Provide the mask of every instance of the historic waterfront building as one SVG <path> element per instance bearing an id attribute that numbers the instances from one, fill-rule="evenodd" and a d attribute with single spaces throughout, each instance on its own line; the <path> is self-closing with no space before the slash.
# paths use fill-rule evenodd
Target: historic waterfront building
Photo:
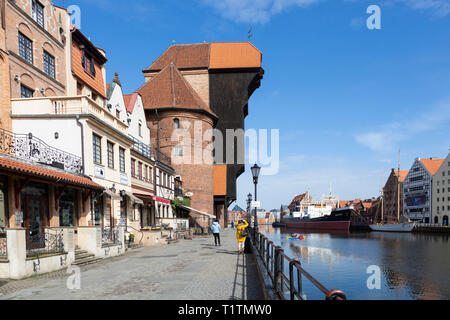
<path id="1" fill-rule="evenodd" d="M 416 158 L 407 175 L 403 183 L 403 204 L 404 216 L 414 221 L 429 223 L 431 222 L 433 189 L 432 188 L 433 178 L 444 161 L 444 159 L 432 158 L 426 159 Z"/>
<path id="2" fill-rule="evenodd" d="M 75 228 L 77 245 L 99 255 L 98 249 L 88 248 L 90 244 L 84 242 L 80 233 L 96 233 L 98 225 L 104 243 L 121 242 L 117 235 L 119 226 L 127 226 L 127 218 L 131 213 L 131 208 L 136 201 L 131 192 L 130 151 L 133 141 L 128 135 L 128 127 L 124 104 L 121 112 L 118 108 L 108 109 L 106 95 L 105 70 L 106 57 L 104 51 L 100 50 L 77 29 L 72 26 L 65 42 L 70 62 L 67 66 L 67 95 L 63 96 L 25 97 L 12 99 L 12 123 L 14 132 L 37 133 L 48 144 L 81 158 L 82 162 L 82 173 L 107 190 L 93 199 L 91 219 L 81 222 L 76 219 L 69 220 L 68 225 Z"/>
<path id="3" fill-rule="evenodd" d="M 226 211 L 229 205 L 236 200 L 236 180 L 244 171 L 244 120 L 248 113 L 248 101 L 253 92 L 259 87 L 263 72 L 261 65 L 262 53 L 249 42 L 243 43 L 211 43 L 171 46 L 149 67 L 143 71 L 146 82 L 138 91 L 142 96 L 148 124 L 151 130 L 152 142 L 161 153 L 172 157 L 172 167 L 182 176 L 185 192 L 191 193 L 191 225 L 203 228 L 209 227 L 209 218 L 217 217 L 223 227 L 228 224 Z M 227 143 L 236 147 L 233 154 L 227 155 Z M 227 129 L 232 130 L 232 134 L 227 142 Z M 242 134 L 233 131 L 241 128 Z M 172 138 L 178 134 L 179 140 Z M 213 146 L 213 136 L 217 137 Z M 216 132 L 221 132 L 221 138 Z"/>
<path id="4" fill-rule="evenodd" d="M 288 206 L 289 212 L 293 214 L 294 212 L 298 213 L 299 212 L 303 212 L 305 207 L 312 203 L 312 198 L 309 193 L 310 192 L 305 192 L 305 193 L 295 196 L 291 202 Z"/>
<path id="5" fill-rule="evenodd" d="M 388 223 L 398 222 L 398 216 L 403 213 L 403 183 L 408 173 L 408 170 L 400 170 L 392 169 L 388 179 L 383 189 L 383 222 Z"/>
<path id="6" fill-rule="evenodd" d="M 432 223 L 439 224 L 443 226 L 449 226 L 450 206 L 450 153 L 449 153 L 438 170 L 434 176 L 432 184 Z"/>

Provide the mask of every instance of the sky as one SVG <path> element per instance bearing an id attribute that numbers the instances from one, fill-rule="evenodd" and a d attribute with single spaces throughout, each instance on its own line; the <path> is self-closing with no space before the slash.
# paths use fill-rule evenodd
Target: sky
<path id="1" fill-rule="evenodd" d="M 446 157 L 450 146 L 450 0 L 223 0 L 150 1 L 146 0 L 122 1 L 55 0 L 56 5 L 78 5 L 81 10 L 81 31 L 98 46 L 107 51 L 107 82 L 111 81 L 117 70 L 125 93 L 131 93 L 144 83 L 142 70 L 151 65 L 170 45 L 209 42 L 248 41 L 249 30 L 252 36 L 250 40 L 263 54 L 264 80 L 249 101 L 249 114 L 245 121 L 246 129 L 279 129 L 279 171 L 275 174 L 259 176 L 258 199 L 266 210 L 289 204 L 294 196 L 308 190 L 316 201 L 329 192 L 331 183 L 333 193 L 343 200 L 378 197 L 393 167 L 398 168 L 399 154 L 401 170 L 409 169 L 415 158 Z M 238 198 L 235 203 L 246 209 L 247 194 L 254 191 L 249 164 L 238 180 Z M 369 29 L 365 23 L 371 15 L 366 9 L 371 5 L 379 5 L 382 29 Z"/>

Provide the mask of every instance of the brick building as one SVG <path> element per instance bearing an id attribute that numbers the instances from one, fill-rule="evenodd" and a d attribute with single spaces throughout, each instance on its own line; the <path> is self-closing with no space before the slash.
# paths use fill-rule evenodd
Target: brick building
<path id="1" fill-rule="evenodd" d="M 289 212 L 293 213 L 294 212 L 300 212 L 304 210 L 303 206 L 312 202 L 312 198 L 308 192 L 305 193 L 301 194 L 294 197 L 290 204 L 288 206 Z"/>
<path id="2" fill-rule="evenodd" d="M 398 221 L 398 215 L 403 212 L 403 183 L 408 173 L 408 170 L 403 170 L 399 171 L 394 169 L 393 168 L 383 189 L 383 223 L 392 223 Z"/>
<path id="3" fill-rule="evenodd" d="M 236 180 L 244 171 L 244 136 L 232 136 L 232 144 L 236 146 L 233 155 L 226 155 L 226 129 L 244 129 L 244 120 L 248 113 L 248 101 L 253 92 L 259 87 L 263 72 L 261 65 L 262 53 L 249 43 L 211 43 L 171 46 L 148 68 L 143 71 L 146 82 L 138 91 L 142 97 L 153 142 L 162 153 L 179 159 L 181 163 L 172 163 L 173 167 L 183 178 L 184 190 L 193 194 L 191 201 L 192 207 L 200 211 L 215 214 L 223 228 L 228 224 L 227 208 L 236 198 Z M 190 136 L 190 141 L 180 138 L 180 142 L 171 139 L 175 129 L 180 129 Z M 208 221 L 205 215 L 200 218 L 196 212 L 190 212 L 196 224 L 206 228 Z M 213 136 L 217 136 L 212 129 L 222 134 L 223 139 L 218 139 L 213 143 Z M 226 161 L 229 157 L 235 161 Z M 223 152 L 215 152 L 220 148 Z M 191 161 L 185 161 L 190 156 Z"/>
<path id="4" fill-rule="evenodd" d="M 431 218 L 432 223 L 439 224 L 445 226 L 449 226 L 450 206 L 450 153 L 449 153 L 436 173 L 433 179 L 432 186 L 432 220 Z"/>
<path id="5" fill-rule="evenodd" d="M 33 0 L 22 1 L 2 0 L 5 14 L 6 50 L 9 55 L 10 83 L 11 98 L 55 96 L 62 96 L 66 94 L 66 54 L 65 50 L 69 24 L 69 16 L 66 10 L 54 5 L 48 0 L 37 1 Z"/>
<path id="6" fill-rule="evenodd" d="M 5 16 L 6 4 L 5 0 L 0 0 L 0 129 L 11 131 L 10 108 L 11 110 L 10 101 L 10 95 L 9 72 L 9 55 L 6 49 L 6 18 Z"/>

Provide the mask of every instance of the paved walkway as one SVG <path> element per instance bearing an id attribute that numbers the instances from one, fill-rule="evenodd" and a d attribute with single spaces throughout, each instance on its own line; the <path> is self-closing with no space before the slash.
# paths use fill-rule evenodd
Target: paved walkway
<path id="1" fill-rule="evenodd" d="M 127 253 L 122 256 L 106 259 L 96 264 L 81 268 L 81 290 L 69 290 L 66 283 L 69 276 L 65 270 L 49 274 L 22 280 L 9 282 L 0 287 L 0 299 L 143 299 L 156 300 L 160 299 L 175 300 L 259 300 L 264 298 L 258 279 L 253 257 L 249 254 L 245 255 L 237 255 L 237 244 L 235 234 L 235 229 L 229 229 L 222 232 L 222 247 L 215 247 L 213 237 L 188 240 L 181 240 L 174 244 L 140 248 Z"/>

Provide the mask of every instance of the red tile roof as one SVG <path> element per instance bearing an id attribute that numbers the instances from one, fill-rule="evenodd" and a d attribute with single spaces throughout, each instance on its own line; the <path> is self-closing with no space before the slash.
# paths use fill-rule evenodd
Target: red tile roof
<path id="1" fill-rule="evenodd" d="M 400 175 L 398 175 L 398 170 L 394 170 L 395 175 L 399 176 L 399 181 L 402 182 L 404 181 L 409 171 L 407 170 L 400 170 Z"/>
<path id="2" fill-rule="evenodd" d="M 444 163 L 445 159 L 430 158 L 428 159 L 420 159 L 420 160 L 425 167 L 429 172 L 431 175 L 435 175 L 443 163 Z"/>
<path id="3" fill-rule="evenodd" d="M 46 179 L 81 186 L 98 189 L 104 189 L 103 187 L 94 182 L 88 178 L 62 172 L 45 168 L 39 166 L 26 163 L 8 158 L 0 157 L 0 170 L 4 170 L 12 172 L 22 173 Z"/>
<path id="4" fill-rule="evenodd" d="M 198 110 L 204 111 L 217 120 L 217 115 L 210 109 L 198 95 L 188 82 L 184 78 L 180 72 L 173 63 L 170 63 L 153 78 L 136 91 L 141 95 L 144 109 L 161 109 L 178 108 Z"/>
<path id="5" fill-rule="evenodd" d="M 260 51 L 249 42 L 225 42 L 223 43 L 207 43 L 195 44 L 173 45 L 168 48 L 151 66 L 144 70 L 144 72 L 153 72 L 161 70 L 171 62 L 179 69 L 223 69 L 246 68 L 261 68 L 262 55 Z"/>
<path id="6" fill-rule="evenodd" d="M 123 95 L 125 105 L 128 112 L 131 113 L 133 112 L 136 101 L 139 94 L 140 93 L 135 92 L 134 93 L 126 95 Z"/>

